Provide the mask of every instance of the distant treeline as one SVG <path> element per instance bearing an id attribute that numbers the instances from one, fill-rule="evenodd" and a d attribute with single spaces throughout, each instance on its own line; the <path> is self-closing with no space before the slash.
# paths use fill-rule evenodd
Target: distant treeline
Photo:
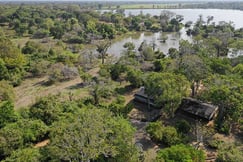
<path id="1" fill-rule="evenodd" d="M 243 10 L 243 2 L 205 2 L 207 3 L 203 3 L 183 4 L 182 7 L 185 8 L 201 8 L 208 9 L 206 8 L 215 9 L 230 9 L 239 10 Z"/>
<path id="2" fill-rule="evenodd" d="M 214 2 L 200 1 L 196 2 L 188 1 L 179 1 L 181 2 L 175 1 L 154 1 L 156 2 L 150 1 L 147 2 L 143 1 L 57 1 L 53 2 L 49 1 L 37 1 L 39 2 L 33 1 L 10 1 L 12 2 L 6 1 L 1 1 L 0 4 L 2 3 L 7 4 L 32 4 L 30 5 L 37 4 L 52 3 L 59 4 L 63 4 L 67 3 L 68 4 L 72 3 L 75 4 L 79 4 L 81 8 L 100 9 L 104 9 L 125 8 L 123 9 L 130 8 L 128 9 L 134 8 L 131 6 L 135 6 L 136 9 L 140 7 L 143 8 L 199 8 L 208 9 L 206 8 L 215 9 L 226 9 L 243 10 L 243 2 L 236 1 L 234 2 L 229 1 L 219 2 Z"/>

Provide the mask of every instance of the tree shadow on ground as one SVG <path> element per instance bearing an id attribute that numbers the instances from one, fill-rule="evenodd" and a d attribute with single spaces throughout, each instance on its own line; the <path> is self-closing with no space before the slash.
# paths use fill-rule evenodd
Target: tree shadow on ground
<path id="1" fill-rule="evenodd" d="M 152 107 L 148 108 L 147 104 L 139 102 L 133 101 L 134 100 L 130 101 L 133 103 L 133 109 L 131 111 L 128 115 L 131 119 L 133 119 L 145 122 L 150 121 L 154 121 L 158 119 L 161 115 L 161 109 L 157 109 Z"/>
<path id="2" fill-rule="evenodd" d="M 121 95 L 123 95 L 131 93 L 134 89 L 131 85 L 128 85 L 124 87 L 115 88 L 115 92 L 116 92 Z"/>
<path id="3" fill-rule="evenodd" d="M 68 87 L 65 89 L 73 90 L 86 87 L 87 86 L 83 83 L 78 83 L 76 84 Z"/>

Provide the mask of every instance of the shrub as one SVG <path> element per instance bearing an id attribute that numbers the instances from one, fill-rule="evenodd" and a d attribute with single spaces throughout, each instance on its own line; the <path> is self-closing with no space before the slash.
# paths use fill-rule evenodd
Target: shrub
<path id="1" fill-rule="evenodd" d="M 52 84 L 58 82 L 69 80 L 75 79 L 78 75 L 79 77 L 79 72 L 77 68 L 73 67 L 69 67 L 64 65 L 60 63 L 54 65 L 50 68 L 52 69 L 49 75 L 49 83 Z"/>
<path id="2" fill-rule="evenodd" d="M 152 139 L 157 141 L 161 141 L 163 137 L 163 125 L 159 122 L 151 122 L 146 128 L 146 132 L 149 134 Z"/>
<path id="3" fill-rule="evenodd" d="M 190 146 L 184 145 L 180 144 L 182 145 L 176 145 L 169 148 L 163 149 L 158 152 L 156 159 L 157 162 L 204 162 L 205 158 L 204 152 L 201 150 L 197 150 Z"/>
<path id="4" fill-rule="evenodd" d="M 12 152 L 10 156 L 5 159 L 4 162 L 14 162 L 12 161 L 19 162 L 34 162 L 41 161 L 40 158 L 41 160 L 41 155 L 38 149 L 28 148 L 24 148 L 26 149 L 19 149 L 15 151 Z"/>
<path id="5" fill-rule="evenodd" d="M 111 66 L 110 71 L 111 78 L 114 80 L 117 80 L 119 77 L 121 73 L 125 72 L 126 68 L 124 65 L 119 64 L 115 64 Z"/>
<path id="6" fill-rule="evenodd" d="M 168 126 L 164 128 L 163 132 L 163 136 L 161 141 L 165 144 L 169 146 L 177 144 L 180 144 L 181 143 L 181 139 L 177 132 L 175 128 L 170 126 Z"/>
<path id="7" fill-rule="evenodd" d="M 48 96 L 50 97 L 46 97 L 42 98 L 33 105 L 30 109 L 30 116 L 36 119 L 38 119 L 42 120 L 45 124 L 50 125 L 59 118 L 63 110 L 62 109 L 61 104 L 57 99 L 55 96 Z"/>
<path id="8" fill-rule="evenodd" d="M 32 71 L 32 75 L 36 77 L 39 77 L 44 75 L 47 74 L 49 68 L 50 62 L 45 60 L 42 60 L 37 62 L 31 63 L 30 70 L 31 73 Z"/>
<path id="9" fill-rule="evenodd" d="M 1 81 L 0 82 L 0 102 L 3 101 L 8 101 L 6 100 L 10 101 L 14 101 L 15 96 L 14 91 L 12 85 L 8 84 L 10 83 L 4 80 L 3 80 Z"/>
<path id="10" fill-rule="evenodd" d="M 177 132 L 175 128 L 170 126 L 164 126 L 159 122 L 153 122 L 155 123 L 150 123 L 146 128 L 147 133 L 151 136 L 152 139 L 157 141 L 160 142 L 164 143 L 164 144 L 169 146 L 181 143 L 180 137 Z"/>
<path id="11" fill-rule="evenodd" d="M 214 138 L 207 141 L 208 146 L 212 148 L 217 149 L 219 148 L 220 144 L 223 144 L 221 143 L 223 142 L 218 139 Z"/>
<path id="12" fill-rule="evenodd" d="M 38 39 L 44 38 L 49 36 L 49 31 L 48 30 L 40 29 L 41 30 L 36 31 L 33 35 L 32 37 Z"/>
<path id="13" fill-rule="evenodd" d="M 147 47 L 144 48 L 142 52 L 142 56 L 143 55 L 145 60 L 148 61 L 152 61 L 153 60 L 155 56 L 152 48 L 147 46 Z"/>
<path id="14" fill-rule="evenodd" d="M 130 82 L 133 87 L 137 87 L 137 88 L 143 85 L 143 83 L 142 72 L 139 70 L 133 69 L 129 69 L 127 73 L 127 80 Z"/>
<path id="15" fill-rule="evenodd" d="M 224 143 L 219 146 L 217 160 L 216 158 L 216 162 L 242 162 L 243 160 L 243 153 L 236 145 L 228 143 Z"/>
<path id="16" fill-rule="evenodd" d="M 176 123 L 176 128 L 178 132 L 183 133 L 185 134 L 189 132 L 191 128 L 189 123 L 185 120 L 181 120 Z"/>
<path id="17" fill-rule="evenodd" d="M 0 105 L 0 128 L 4 127 L 6 124 L 17 121 L 17 117 L 18 118 L 14 110 L 14 106 L 13 103 L 12 103 L 8 101 L 3 101 L 5 102 L 1 102 Z"/>

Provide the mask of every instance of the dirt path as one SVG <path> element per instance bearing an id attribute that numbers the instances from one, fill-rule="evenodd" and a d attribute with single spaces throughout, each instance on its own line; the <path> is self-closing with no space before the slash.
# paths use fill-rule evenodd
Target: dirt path
<path id="1" fill-rule="evenodd" d="M 35 144 L 34 148 L 38 148 L 43 147 L 49 144 L 50 140 L 48 139 L 43 141 L 42 141 L 36 144 Z"/>
<path id="2" fill-rule="evenodd" d="M 144 155 L 144 162 L 150 162 L 155 160 L 157 154 L 156 154 L 158 147 L 150 138 L 145 129 L 149 122 L 146 122 L 140 121 L 146 118 L 148 119 L 150 115 L 149 114 L 153 112 L 147 113 L 147 111 L 145 109 L 143 104 L 135 103 L 134 107 L 128 115 L 128 116 L 130 119 L 131 124 L 136 128 L 136 132 L 134 137 L 135 143 L 142 147 Z M 136 92 L 139 89 L 136 89 L 126 94 L 125 95 L 126 104 L 132 102 L 134 97 L 133 97 Z"/>

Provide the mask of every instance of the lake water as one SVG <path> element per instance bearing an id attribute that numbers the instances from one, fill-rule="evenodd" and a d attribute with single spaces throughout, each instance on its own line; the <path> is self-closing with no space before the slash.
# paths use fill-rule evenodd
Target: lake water
<path id="1" fill-rule="evenodd" d="M 242 22 L 243 15 L 243 11 L 236 10 L 232 10 L 214 9 L 169 9 L 169 11 L 173 12 L 179 15 L 183 15 L 184 17 L 184 23 L 188 21 L 191 21 L 196 22 L 200 14 L 201 15 L 202 15 L 205 21 L 207 20 L 207 16 L 214 16 L 214 17 L 213 21 L 217 23 L 221 21 L 229 22 L 233 22 L 235 28 L 239 28 L 243 27 L 243 20 Z M 127 9 L 129 10 L 125 10 L 125 15 L 128 16 L 129 14 L 136 15 L 140 14 L 142 10 L 143 15 L 144 14 L 156 15 L 160 15 L 163 9 Z"/>
<path id="2" fill-rule="evenodd" d="M 144 40 L 148 43 L 146 44 L 152 44 L 153 42 L 156 44 L 156 48 L 159 49 L 166 54 L 167 54 L 169 48 L 173 47 L 178 49 L 180 40 L 183 39 L 191 41 L 191 37 L 188 37 L 185 32 L 186 30 L 183 28 L 180 32 L 176 33 L 155 33 L 147 35 L 146 33 L 142 33 L 139 35 L 135 37 L 131 36 L 125 37 L 125 38 L 114 43 L 110 47 L 107 52 L 118 57 L 119 57 L 124 49 L 123 46 L 126 42 L 131 42 L 135 44 L 135 45 L 137 49 Z M 232 22 L 235 28 L 239 28 L 243 27 L 243 20 L 242 22 L 243 15 L 243 11 L 235 10 L 231 10 L 211 9 L 169 9 L 169 11 L 171 11 L 177 14 L 185 16 L 184 17 L 183 23 L 187 22 L 188 21 L 196 22 L 199 17 L 199 15 L 203 15 L 203 20 L 206 21 L 207 20 L 207 16 L 212 16 L 214 17 L 213 22 L 216 22 L 216 24 L 221 21 L 230 22 Z M 141 12 L 144 14 L 156 15 L 160 15 L 160 14 L 163 9 L 128 9 L 124 11 L 127 17 L 129 14 L 136 15 L 140 14 Z M 162 34 L 166 34 L 168 36 L 168 40 L 165 43 L 161 43 L 160 39 L 161 35 Z M 106 10 L 105 10 L 101 12 L 108 11 Z"/>
<path id="3" fill-rule="evenodd" d="M 185 29 L 183 28 L 180 32 L 170 33 L 164 33 L 160 32 L 154 33 L 138 33 L 133 36 L 129 36 L 113 43 L 109 49 L 108 49 L 107 53 L 110 54 L 115 55 L 113 56 L 119 57 L 125 49 L 123 46 L 126 42 L 131 42 L 135 45 L 135 49 L 137 50 L 143 41 L 152 46 L 153 43 L 157 44 L 156 45 L 156 49 L 158 49 L 166 54 L 168 53 L 169 48 L 173 47 L 174 48 L 178 49 L 179 47 L 179 41 L 183 39 L 186 40 L 191 41 L 191 37 L 187 36 L 186 33 Z M 167 35 L 168 38 L 165 43 L 161 42 L 161 37 L 162 33 L 163 35 Z"/>

